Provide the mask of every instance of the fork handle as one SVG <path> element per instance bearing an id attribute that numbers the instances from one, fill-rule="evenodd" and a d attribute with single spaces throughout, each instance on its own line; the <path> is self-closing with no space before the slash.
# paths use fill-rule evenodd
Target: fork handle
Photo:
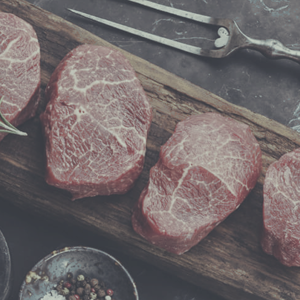
<path id="1" fill-rule="evenodd" d="M 297 62 L 300 63 L 300 51 L 290 49 L 284 46 L 280 41 L 272 39 L 263 40 L 259 40 L 250 38 L 248 38 L 248 42 L 245 46 L 247 47 L 245 48 L 250 48 L 256 50 L 260 52 L 264 55 L 269 58 L 274 59 L 286 58 Z"/>

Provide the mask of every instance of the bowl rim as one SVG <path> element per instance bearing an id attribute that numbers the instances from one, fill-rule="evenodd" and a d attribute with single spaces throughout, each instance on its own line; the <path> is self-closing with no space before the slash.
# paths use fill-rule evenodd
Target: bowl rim
<path id="1" fill-rule="evenodd" d="M 9 296 L 11 285 L 11 272 L 12 274 L 11 265 L 11 260 L 10 251 L 7 243 L 5 238 L 3 234 L 0 229 L 0 244 L 3 248 L 4 249 L 5 261 L 5 269 L 6 275 L 4 284 L 3 297 L 2 299 L 5 300 Z"/>
<path id="2" fill-rule="evenodd" d="M 113 261 L 118 264 L 118 265 L 122 270 L 128 278 L 133 288 L 133 293 L 135 297 L 135 300 L 139 300 L 139 298 L 137 288 L 135 282 L 130 274 L 127 270 L 120 262 L 120 261 L 108 253 L 99 249 L 85 246 L 69 246 L 56 250 L 55 250 L 50 253 L 36 263 L 27 274 L 31 271 L 37 269 L 49 260 L 66 252 L 90 251 L 101 254 L 107 257 Z M 21 286 L 18 299 L 21 300 L 24 298 L 21 298 L 25 288 L 27 286 L 25 278 Z"/>

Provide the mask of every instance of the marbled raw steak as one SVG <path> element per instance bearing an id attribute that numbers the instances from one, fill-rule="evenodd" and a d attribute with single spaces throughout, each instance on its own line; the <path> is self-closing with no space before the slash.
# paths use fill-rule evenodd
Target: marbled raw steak
<path id="1" fill-rule="evenodd" d="M 16 127 L 35 115 L 40 97 L 40 48 L 36 33 L 32 26 L 18 17 L 12 14 L 0 12 L 0 98 L 3 97 L 3 101 L 0 108 L 1 112 L 8 122 Z M 6 133 L 0 133 L 0 141 L 5 137 Z"/>
<path id="2" fill-rule="evenodd" d="M 118 51 L 104 47 L 92 45 L 81 45 L 71 51 L 60 63 L 52 75 L 46 89 L 46 97 L 49 101 L 45 111 L 41 116 L 46 143 L 46 155 L 47 159 L 46 180 L 49 184 L 70 191 L 75 199 L 99 195 L 122 194 L 127 192 L 133 185 L 143 168 L 146 146 L 146 140 L 152 117 L 152 110 L 145 93 L 133 69 L 125 57 Z"/>
<path id="3" fill-rule="evenodd" d="M 215 113 L 208 113 L 200 115 L 194 115 L 178 123 L 172 136 L 161 149 L 159 160 L 151 170 L 148 186 L 143 190 L 133 213 L 132 222 L 134 230 L 149 241 L 159 247 L 180 255 L 196 244 L 231 213 L 236 210 L 255 185 L 261 170 L 261 150 L 249 127 L 232 119 L 223 117 Z"/>
<path id="4" fill-rule="evenodd" d="M 261 241 L 263 249 L 265 252 L 276 257 L 282 264 L 289 266 L 300 266 L 300 148 L 293 151 L 282 156 L 281 158 L 270 165 L 266 173 L 263 191 L 264 200 L 263 207 L 263 219 L 264 227 Z"/>

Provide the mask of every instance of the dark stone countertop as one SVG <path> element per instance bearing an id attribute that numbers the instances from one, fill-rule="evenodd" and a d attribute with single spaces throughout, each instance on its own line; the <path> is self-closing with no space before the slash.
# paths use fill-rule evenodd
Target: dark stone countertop
<path id="1" fill-rule="evenodd" d="M 121 48 L 192 82 L 232 103 L 245 107 L 295 129 L 300 125 L 299 78 L 300 68 L 297 63 L 284 59 L 275 61 L 267 59 L 259 53 L 252 50 L 243 50 L 223 59 L 211 59 L 200 57 L 144 40 L 108 27 L 94 23 L 73 15 L 64 8 L 69 7 L 152 33 L 203 47 L 210 47 L 216 37 L 216 31 L 201 25 L 123 1 L 111 0 L 29 0 L 33 4 L 51 12 L 97 35 L 103 39 Z M 11 252 L 13 279 L 10 300 L 17 300 L 20 286 L 26 274 L 35 263 L 55 249 L 70 245 L 78 245 L 95 246 L 117 257 L 127 268 L 135 280 L 141 300 L 221 300 L 221 298 L 163 272 L 151 266 L 106 248 L 105 240 L 94 240 L 92 235 L 85 232 L 73 232 L 66 228 L 62 228 L 25 214 L 5 202 L 0 201 L 0 229 L 5 236 Z M 300 49 L 300 8 L 298 0 L 185 0 L 161 0 L 157 2 L 184 10 L 216 17 L 224 17 L 234 19 L 244 33 L 253 38 L 262 39 L 274 38 L 280 41 L 286 46 L 295 50 Z"/>

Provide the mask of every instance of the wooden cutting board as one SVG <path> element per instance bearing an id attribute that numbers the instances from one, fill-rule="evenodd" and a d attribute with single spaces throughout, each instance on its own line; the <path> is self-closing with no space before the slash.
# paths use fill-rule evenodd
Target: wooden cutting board
<path id="1" fill-rule="evenodd" d="M 147 144 L 147 152 L 144 170 L 135 187 L 125 196 L 98 197 L 71 202 L 68 193 L 49 186 L 44 182 L 44 148 L 38 116 L 24 124 L 21 128 L 29 133 L 28 137 L 7 136 L 0 144 L 0 197 L 32 213 L 49 219 L 55 222 L 66 222 L 86 229 L 108 239 L 115 248 L 154 265 L 199 286 L 203 287 L 232 300 L 241 299 L 300 299 L 300 268 L 292 268 L 284 267 L 272 257 L 263 253 L 259 241 L 262 222 L 262 186 L 265 172 L 269 164 L 284 154 L 300 146 L 300 137 L 298 133 L 276 122 L 243 108 L 235 106 L 208 92 L 135 56 L 120 50 L 127 56 L 135 70 L 153 106 L 154 116 Z M 180 256 L 170 254 L 151 245 L 133 231 L 130 220 L 132 208 L 147 181 L 150 167 L 156 163 L 160 147 L 171 135 L 177 122 L 184 119 L 189 115 L 211 111 L 231 117 L 250 126 L 260 144 L 263 154 L 263 170 L 256 187 L 240 207 L 202 241 L 188 252 Z M 72 49 L 82 43 L 87 43 L 113 47 L 112 45 L 82 29 L 73 25 L 54 15 L 21 0 L 0 0 L 0 11 L 13 13 L 32 24 L 36 31 L 41 45 L 42 91 L 42 102 L 38 111 L 38 115 L 45 107 L 43 92 L 51 74 L 61 59 Z"/>

